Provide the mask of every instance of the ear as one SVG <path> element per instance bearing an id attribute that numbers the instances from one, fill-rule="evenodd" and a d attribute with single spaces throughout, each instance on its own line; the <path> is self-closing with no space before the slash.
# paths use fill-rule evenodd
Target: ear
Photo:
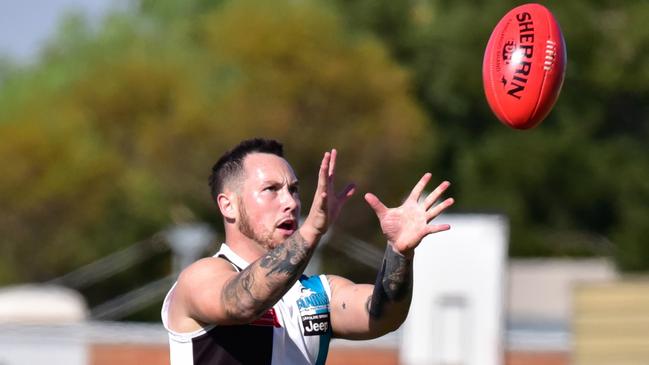
<path id="1" fill-rule="evenodd" d="M 223 216 L 226 220 L 233 220 L 237 218 L 237 212 L 236 199 L 234 193 L 220 193 L 217 197 L 217 203 L 220 211 Z"/>

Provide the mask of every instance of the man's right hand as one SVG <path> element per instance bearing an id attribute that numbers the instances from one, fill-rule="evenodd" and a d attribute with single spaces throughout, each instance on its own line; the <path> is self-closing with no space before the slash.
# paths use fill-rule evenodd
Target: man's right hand
<path id="1" fill-rule="evenodd" d="M 317 242 L 321 236 L 325 234 L 328 229 L 336 220 L 340 212 L 342 207 L 355 192 L 355 185 L 352 183 L 348 184 L 342 191 L 336 194 L 334 188 L 335 170 L 337 151 L 334 149 L 325 153 L 320 166 L 317 186 L 313 202 L 311 206 L 310 211 L 299 231 L 303 238 L 308 242 Z"/>

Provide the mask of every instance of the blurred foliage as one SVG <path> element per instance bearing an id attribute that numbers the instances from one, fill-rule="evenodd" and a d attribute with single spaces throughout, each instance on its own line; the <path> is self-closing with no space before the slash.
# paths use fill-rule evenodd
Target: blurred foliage
<path id="1" fill-rule="evenodd" d="M 0 216 L 0 284 L 50 279 L 147 237 L 183 219 L 208 221 L 218 229 L 220 221 L 205 184 L 212 165 L 222 152 L 243 138 L 262 136 L 280 139 L 303 185 L 303 209 L 308 209 L 321 153 L 330 146 L 340 149 L 339 182 L 356 181 L 360 190 L 339 219 L 340 229 L 381 245 L 376 220 L 359 195 L 372 190 L 391 205 L 397 203 L 426 169 L 433 172 L 436 180 L 451 179 L 457 211 L 494 211 L 508 215 L 511 225 L 510 256 L 578 256 L 611 255 L 623 271 L 649 270 L 649 163 L 646 151 L 649 128 L 649 30 L 645 25 L 649 3 L 641 1 L 546 1 L 560 23 L 568 46 L 568 69 L 561 97 L 546 122 L 531 131 L 514 131 L 498 123 L 484 100 L 481 81 L 482 54 L 491 30 L 504 13 L 519 3 L 511 1 L 373 0 L 303 1 L 139 0 L 127 10 L 108 14 L 99 25 L 89 25 L 83 17 L 70 14 L 33 64 L 19 65 L 0 60 L 0 158 L 4 163 L 0 186 L 0 203 L 5 213 Z M 160 277 L 166 265 L 148 265 L 130 276 Z M 333 259 L 326 266 L 359 277 L 364 268 L 348 267 Z"/>
<path id="2" fill-rule="evenodd" d="M 533 130 L 515 131 L 501 126 L 490 112 L 484 99 L 480 75 L 483 51 L 491 31 L 501 16 L 520 2 L 491 0 L 478 3 L 467 1 L 425 1 L 413 0 L 402 2 L 359 0 L 336 3 L 350 26 L 376 34 L 388 46 L 393 57 L 413 72 L 413 80 L 418 99 L 443 136 L 436 147 L 438 156 L 431 168 L 454 181 L 453 193 L 457 201 L 456 210 L 502 212 L 509 217 L 511 225 L 510 256 L 574 256 L 613 255 L 620 269 L 627 271 L 645 271 L 649 269 L 649 245 L 645 237 L 649 198 L 649 165 L 645 151 L 649 132 L 649 109 L 646 103 L 649 96 L 649 30 L 644 23 L 649 11 L 649 3 L 641 1 L 614 2 L 608 1 L 543 2 L 552 11 L 562 27 L 568 50 L 567 72 L 561 96 L 554 110 L 542 125 Z"/>
<path id="3" fill-rule="evenodd" d="M 383 45 L 371 35 L 346 31 L 334 9 L 322 3 L 282 1 L 268 4 L 258 1 L 237 1 L 206 8 L 206 4 L 186 2 L 141 2 L 137 14 L 113 13 L 95 31 L 78 16 L 70 15 L 36 64 L 4 73 L 0 97 L 0 132 L 3 137 L 0 153 L 7 172 L 0 181 L 0 200 L 8 213 L 0 219 L 2 241 L 0 283 L 49 279 L 151 235 L 174 223 L 178 211 L 190 211 L 189 218 L 218 224 L 219 220 L 206 183 L 212 165 L 222 152 L 244 138 L 267 135 L 285 142 L 288 157 L 303 180 L 305 210 L 310 202 L 320 157 L 326 148 L 337 147 L 341 155 L 339 178 L 356 181 L 361 190 L 371 190 L 396 201 L 432 160 L 428 148 L 436 143 L 434 129 L 411 94 L 409 73 L 390 59 Z M 347 212 L 346 226 L 376 227 L 368 208 L 358 203 Z M 359 233 L 369 235 L 377 229 L 364 229 Z"/>

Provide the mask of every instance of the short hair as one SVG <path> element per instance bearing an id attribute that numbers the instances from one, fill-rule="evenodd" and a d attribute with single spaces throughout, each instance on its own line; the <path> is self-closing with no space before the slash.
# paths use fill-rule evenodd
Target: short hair
<path id="1" fill-rule="evenodd" d="M 242 141 L 232 149 L 224 153 L 214 165 L 208 180 L 211 191 L 212 198 L 216 201 L 218 196 L 224 189 L 225 184 L 233 178 L 241 175 L 243 171 L 243 162 L 246 156 L 253 153 L 267 153 L 276 155 L 283 158 L 283 145 L 276 140 L 259 138 L 254 138 Z"/>

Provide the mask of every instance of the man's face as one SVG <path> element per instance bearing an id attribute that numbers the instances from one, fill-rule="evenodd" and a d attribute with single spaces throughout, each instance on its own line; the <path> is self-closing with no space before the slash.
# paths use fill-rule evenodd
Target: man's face
<path id="1" fill-rule="evenodd" d="M 276 155 L 264 153 L 254 153 L 247 156 L 244 160 L 244 172 L 239 191 L 237 204 L 239 215 L 238 226 L 242 234 L 268 249 L 273 249 L 285 240 L 297 230 L 300 210 L 300 202 L 298 192 L 298 181 L 292 169 L 286 160 Z"/>

